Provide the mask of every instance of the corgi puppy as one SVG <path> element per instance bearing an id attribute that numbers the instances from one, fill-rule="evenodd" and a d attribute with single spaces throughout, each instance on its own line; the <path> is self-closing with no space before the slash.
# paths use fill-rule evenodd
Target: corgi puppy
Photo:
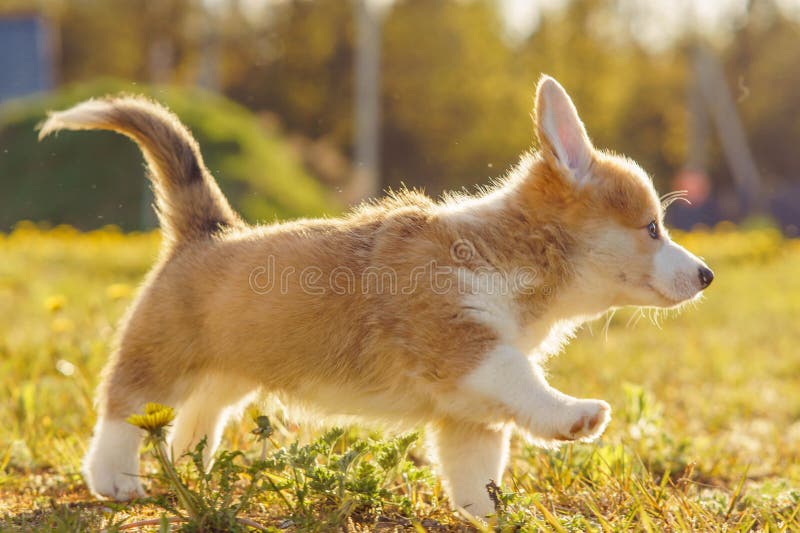
<path id="1" fill-rule="evenodd" d="M 697 297 L 713 280 L 713 272 L 699 259 L 672 241 L 663 224 L 663 207 L 648 175 L 630 159 L 594 148 L 568 94 L 553 78 L 543 76 L 535 93 L 535 125 L 541 150 L 525 155 L 510 174 L 476 196 L 449 196 L 439 202 L 409 190 L 360 206 L 341 218 L 302 220 L 258 226 L 247 225 L 232 209 L 203 162 L 197 142 L 175 116 L 156 103 L 135 96 L 91 100 L 49 116 L 40 129 L 40 138 L 61 129 L 106 129 L 128 136 L 141 147 L 153 185 L 163 238 L 161 254 L 121 324 L 117 345 L 108 362 L 97 395 L 98 418 L 82 471 L 93 493 L 120 501 L 144 495 L 138 475 L 142 431 L 124 421 L 150 401 L 174 406 L 178 413 L 168 441 L 176 455 L 207 436 L 206 461 L 211 461 L 228 416 L 258 394 L 271 394 L 290 404 L 313 408 L 320 417 L 342 415 L 428 427 L 433 461 L 452 504 L 479 516 L 493 511 L 485 486 L 503 475 L 512 427 L 544 446 L 597 439 L 609 422 L 611 410 L 605 401 L 570 397 L 548 385 L 542 365 L 582 323 L 619 306 L 674 307 Z"/>

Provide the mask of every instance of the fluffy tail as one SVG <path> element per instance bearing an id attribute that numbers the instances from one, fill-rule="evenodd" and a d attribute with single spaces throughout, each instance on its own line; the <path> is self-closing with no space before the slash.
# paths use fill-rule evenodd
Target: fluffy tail
<path id="1" fill-rule="evenodd" d="M 149 166 L 149 176 L 154 185 L 158 218 L 168 243 L 174 246 L 186 241 L 206 237 L 219 230 L 242 225 L 241 220 L 232 209 L 213 178 L 204 165 L 198 145 L 188 130 L 175 115 L 162 106 L 143 97 L 124 96 L 86 101 L 64 111 L 50 113 L 47 119 L 40 127 L 39 140 L 53 132 L 64 129 L 77 130 L 101 129 L 114 131 L 125 135 L 138 144 Z"/>

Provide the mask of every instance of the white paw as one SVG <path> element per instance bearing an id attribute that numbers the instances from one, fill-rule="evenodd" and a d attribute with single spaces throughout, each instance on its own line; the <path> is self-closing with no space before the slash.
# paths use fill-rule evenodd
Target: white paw
<path id="1" fill-rule="evenodd" d="M 93 493 L 99 496 L 109 498 L 118 501 L 126 501 L 147 496 L 137 475 L 124 473 L 94 472 L 89 471 L 84 474 L 89 487 Z"/>
<path id="2" fill-rule="evenodd" d="M 487 490 L 482 483 L 473 489 L 471 497 L 464 494 L 455 495 L 454 504 L 455 510 L 464 510 L 470 516 L 476 518 L 483 518 L 490 514 L 496 513 L 494 504 L 490 498 Z"/>
<path id="3" fill-rule="evenodd" d="M 560 425 L 558 433 L 555 438 L 564 441 L 579 441 L 588 442 L 596 439 L 602 434 L 610 420 L 611 408 L 607 402 L 599 400 L 579 400 L 568 409 L 569 415 L 565 417 Z"/>
<path id="4" fill-rule="evenodd" d="M 139 466 L 138 448 L 142 437 L 142 431 L 121 420 L 108 420 L 100 419 L 97 424 L 93 438 L 83 464 L 83 475 L 91 491 L 96 495 L 120 501 L 124 501 L 146 496 L 138 476 Z"/>

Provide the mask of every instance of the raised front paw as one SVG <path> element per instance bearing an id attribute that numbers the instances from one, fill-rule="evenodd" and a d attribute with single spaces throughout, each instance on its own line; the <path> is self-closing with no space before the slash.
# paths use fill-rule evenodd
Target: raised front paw
<path id="1" fill-rule="evenodd" d="M 560 429 L 555 438 L 562 441 L 576 441 L 589 442 L 594 440 L 602 434 L 610 420 L 611 408 L 607 402 L 600 400 L 579 400 L 569 408 L 568 414 L 560 424 Z"/>

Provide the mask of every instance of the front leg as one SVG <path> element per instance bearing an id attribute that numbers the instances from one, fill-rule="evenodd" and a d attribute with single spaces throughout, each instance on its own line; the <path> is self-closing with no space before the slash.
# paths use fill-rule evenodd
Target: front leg
<path id="1" fill-rule="evenodd" d="M 592 441 L 601 435 L 610 420 L 610 405 L 600 400 L 574 398 L 555 389 L 548 384 L 540 367 L 531 363 L 524 354 L 510 346 L 500 346 L 489 352 L 478 367 L 465 377 L 462 386 L 513 419 L 519 428 L 527 432 L 534 438 L 545 441 Z"/>

